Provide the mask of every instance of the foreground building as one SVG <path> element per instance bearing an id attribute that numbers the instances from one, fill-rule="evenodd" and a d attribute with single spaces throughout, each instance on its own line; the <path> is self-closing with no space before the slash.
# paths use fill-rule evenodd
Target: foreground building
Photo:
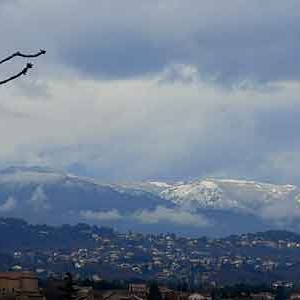
<path id="1" fill-rule="evenodd" d="M 0 272 L 0 299 L 30 300 L 43 300 L 44 298 L 39 288 L 38 283 L 38 279 L 37 277 L 33 272 Z"/>

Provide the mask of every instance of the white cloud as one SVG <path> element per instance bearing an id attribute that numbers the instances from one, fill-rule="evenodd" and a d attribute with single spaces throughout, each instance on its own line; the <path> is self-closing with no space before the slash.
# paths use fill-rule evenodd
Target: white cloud
<path id="1" fill-rule="evenodd" d="M 249 177 L 270 181 L 276 176 L 287 173 L 282 163 L 274 172 L 274 163 L 269 160 L 273 152 L 285 151 L 283 143 L 269 134 L 273 131 L 262 131 L 261 127 L 268 124 L 272 115 L 272 108 L 277 107 L 273 122 L 279 126 L 289 119 L 289 112 L 295 111 L 300 91 L 300 82 L 284 82 L 276 84 L 275 92 L 271 86 L 270 91 L 240 88 L 230 90 L 218 88 L 212 84 L 200 80 L 187 84 L 180 82 L 157 84 L 161 75 L 142 79 L 101 82 L 77 79 L 69 79 L 47 82 L 50 98 L 46 101 L 31 101 L 31 97 L 26 95 L 16 96 L 12 89 L 3 89 L 2 106 L 7 110 L 1 111 L 0 128 L 1 143 L 0 158 L 1 162 L 50 165 L 59 168 L 67 168 L 75 164 L 79 164 L 93 175 L 110 180 L 117 180 L 159 178 L 182 178 L 205 175 L 220 175 L 234 177 Z M 292 134 L 296 124 L 285 130 L 286 141 L 296 141 Z M 21 113 L 27 117 L 17 117 Z M 285 116 L 279 115 L 286 110 Z M 295 173 L 291 180 L 298 177 Z"/>
<path id="2" fill-rule="evenodd" d="M 260 213 L 261 217 L 267 220 L 278 221 L 291 221 L 300 217 L 300 203 L 296 201 L 288 199 L 284 199 L 286 200 L 277 201 L 273 203 L 269 204 L 262 208 L 261 212 Z"/>
<path id="3" fill-rule="evenodd" d="M 0 204 L 0 211 L 1 213 L 5 213 L 13 211 L 16 207 L 17 206 L 17 202 L 13 197 L 9 197 L 1 206 Z"/>
<path id="4" fill-rule="evenodd" d="M 162 73 L 159 77 L 158 82 L 163 84 L 164 83 L 171 82 L 192 83 L 197 83 L 200 79 L 200 75 L 198 70 L 196 66 L 191 65 L 181 64 L 175 64 L 165 68 Z"/>
<path id="5" fill-rule="evenodd" d="M 115 221 L 121 219 L 122 217 L 118 210 L 114 209 L 113 210 L 105 212 L 103 211 L 95 211 L 89 210 L 81 211 L 80 213 L 80 217 L 86 220 L 91 221 Z"/>
<path id="6" fill-rule="evenodd" d="M 202 215 L 179 209 L 170 209 L 162 206 L 158 206 L 154 211 L 148 210 L 136 211 L 131 214 L 126 214 L 122 215 L 118 210 L 114 209 L 107 211 L 102 211 L 82 210 L 79 214 L 82 219 L 89 221 L 113 221 L 124 220 L 122 221 L 131 220 L 136 221 L 147 224 L 164 223 L 170 223 L 174 224 L 190 226 L 199 227 L 210 226 L 209 221 Z"/>
<path id="7" fill-rule="evenodd" d="M 47 210 L 51 208 L 50 204 L 46 202 L 48 198 L 42 186 L 38 186 L 34 191 L 32 194 L 31 198 L 28 201 L 29 205 L 36 211 L 38 211 Z"/>
<path id="8" fill-rule="evenodd" d="M 198 227 L 205 227 L 209 225 L 208 220 L 203 216 L 199 214 L 189 212 L 189 211 L 178 209 L 172 209 L 161 206 L 158 206 L 155 210 L 151 211 L 149 210 L 145 210 L 138 212 L 134 213 L 133 217 L 143 223 L 149 224 L 162 223 L 167 222 L 179 225 L 193 226 Z"/>

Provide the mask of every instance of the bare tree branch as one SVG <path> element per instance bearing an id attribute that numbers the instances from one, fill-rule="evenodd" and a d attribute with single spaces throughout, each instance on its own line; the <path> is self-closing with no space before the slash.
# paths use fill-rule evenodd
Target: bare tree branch
<path id="1" fill-rule="evenodd" d="M 6 84 L 7 83 L 23 75 L 26 75 L 29 69 L 33 68 L 33 65 L 30 63 L 28 63 L 24 69 L 20 72 L 18 74 L 14 75 L 9 78 L 6 79 L 2 81 L 0 81 L 0 85 Z"/>
<path id="2" fill-rule="evenodd" d="M 17 56 L 25 58 L 35 58 L 45 54 L 46 52 L 45 50 L 41 50 L 37 53 L 33 54 L 24 54 L 20 52 L 19 51 L 14 53 L 11 55 L 0 61 L 0 64 L 2 64 L 12 59 Z M 23 75 L 26 75 L 29 69 L 33 68 L 33 64 L 29 63 L 27 63 L 26 67 L 20 72 L 4 80 L 0 81 L 0 85 L 2 85 L 14 80 Z"/>
<path id="3" fill-rule="evenodd" d="M 0 61 L 0 64 L 2 64 L 8 61 L 17 56 L 27 58 L 35 58 L 41 55 L 43 55 L 47 52 L 44 50 L 40 50 L 38 53 L 34 54 L 24 54 L 18 51 L 9 56 L 4 59 Z"/>

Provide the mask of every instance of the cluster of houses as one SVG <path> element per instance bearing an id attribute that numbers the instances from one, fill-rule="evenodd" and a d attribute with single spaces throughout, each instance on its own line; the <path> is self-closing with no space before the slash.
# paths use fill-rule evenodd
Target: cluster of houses
<path id="1" fill-rule="evenodd" d="M 295 272 L 299 261 L 298 251 L 300 244 L 296 242 L 280 241 L 273 241 L 245 235 L 233 240 L 228 239 L 218 240 L 183 238 L 173 235 L 147 236 L 131 233 L 129 234 L 120 234 L 109 237 L 104 237 L 93 233 L 90 238 L 94 239 L 97 243 L 96 247 L 74 249 L 66 249 L 62 251 L 49 249 L 43 250 L 16 250 L 13 254 L 14 261 L 11 268 L 17 272 L 35 266 L 35 272 L 44 277 L 48 277 L 63 270 L 65 266 L 73 266 L 72 273 L 80 274 L 92 269 L 94 273 L 90 276 L 101 276 L 102 265 L 111 270 L 112 274 L 116 274 L 116 269 L 119 277 L 124 273 L 126 277 L 147 279 L 156 278 L 161 281 L 165 280 L 185 278 L 203 283 L 217 281 L 220 274 L 233 270 L 232 274 L 236 274 L 236 270 L 245 270 L 254 274 L 266 273 L 270 276 L 279 270 Z M 265 251 L 272 251 L 273 256 L 264 256 Z M 194 270 L 200 278 L 190 278 Z M 240 279 L 232 278 L 232 282 Z"/>

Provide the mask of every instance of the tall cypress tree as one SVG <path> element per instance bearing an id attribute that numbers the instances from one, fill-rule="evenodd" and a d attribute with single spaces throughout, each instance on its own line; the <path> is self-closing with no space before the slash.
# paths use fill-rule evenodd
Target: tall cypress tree
<path id="1" fill-rule="evenodd" d="M 153 282 L 152 282 L 149 287 L 149 292 L 147 298 L 147 300 L 162 300 L 162 296 L 158 286 L 157 283 Z"/>
<path id="2" fill-rule="evenodd" d="M 278 287 L 276 291 L 276 293 L 275 300 L 287 300 L 287 292 L 285 288 L 283 287 Z"/>
<path id="3" fill-rule="evenodd" d="M 70 273 L 66 273 L 63 280 L 63 284 L 61 288 L 62 293 L 63 297 L 64 300 L 73 300 L 77 299 L 77 294 L 78 290 L 75 285 L 72 274 Z"/>

